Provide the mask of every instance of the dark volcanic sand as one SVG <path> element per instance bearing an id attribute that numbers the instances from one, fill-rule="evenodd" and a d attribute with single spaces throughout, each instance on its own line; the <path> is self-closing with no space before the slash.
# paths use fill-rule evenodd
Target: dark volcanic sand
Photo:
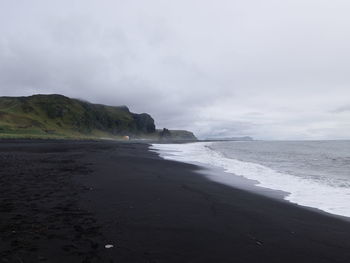
<path id="1" fill-rule="evenodd" d="M 240 190 L 228 187 L 209 181 L 195 172 L 199 167 L 186 164 L 162 160 L 154 153 L 147 151 L 149 145 L 105 142 L 1 141 L 0 149 L 0 262 L 227 262 L 350 262 L 350 223 L 336 218 Z M 105 244 L 113 244 L 114 248 L 106 249 Z"/>

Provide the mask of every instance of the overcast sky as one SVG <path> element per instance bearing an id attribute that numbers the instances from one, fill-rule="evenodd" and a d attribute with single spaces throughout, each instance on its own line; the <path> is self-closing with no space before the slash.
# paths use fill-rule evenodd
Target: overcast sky
<path id="1" fill-rule="evenodd" d="M 158 127 L 189 129 L 200 137 L 249 135 L 259 139 L 350 139 L 350 1 L 346 0 L 197 0 L 178 0 L 174 1 L 156 0 L 93 1 L 89 0 L 59 0 L 55 1 L 39 0 L 0 0 L 0 96 L 15 96 L 39 93 L 57 93 L 94 102 L 115 105 L 127 105 L 133 112 L 149 112 L 155 119 Z"/>

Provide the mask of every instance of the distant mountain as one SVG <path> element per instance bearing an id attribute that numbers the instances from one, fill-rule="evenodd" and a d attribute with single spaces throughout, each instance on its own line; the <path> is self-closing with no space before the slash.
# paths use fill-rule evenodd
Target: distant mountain
<path id="1" fill-rule="evenodd" d="M 255 140 L 251 137 L 247 136 L 242 136 L 244 137 L 237 137 L 221 138 L 208 138 L 205 140 L 218 141 L 251 141 Z"/>
<path id="2" fill-rule="evenodd" d="M 139 138 L 158 139 L 161 137 L 154 124 L 154 120 L 150 115 L 145 113 L 139 114 L 133 113 L 125 106 L 121 106 L 117 107 L 98 104 L 94 104 L 76 99 L 72 99 L 61 95 L 35 95 L 27 97 L 0 97 L 0 138 L 86 138 L 103 138 L 120 139 L 124 136 L 128 136 L 132 138 Z"/>

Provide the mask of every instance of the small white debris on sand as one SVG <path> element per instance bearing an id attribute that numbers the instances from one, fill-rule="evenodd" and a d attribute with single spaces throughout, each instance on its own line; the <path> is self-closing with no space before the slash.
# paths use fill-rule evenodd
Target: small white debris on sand
<path id="1" fill-rule="evenodd" d="M 105 246 L 106 249 L 113 248 L 114 246 L 115 245 L 108 244 L 106 245 Z"/>

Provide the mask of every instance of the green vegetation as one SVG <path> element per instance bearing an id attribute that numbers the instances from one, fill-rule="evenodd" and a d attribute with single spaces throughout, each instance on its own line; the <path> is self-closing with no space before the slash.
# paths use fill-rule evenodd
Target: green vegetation
<path id="1" fill-rule="evenodd" d="M 183 130 L 169 130 L 165 128 L 162 130 L 157 130 L 156 133 L 157 133 L 160 140 L 165 141 L 182 141 L 186 140 L 190 141 L 197 140 L 197 139 L 193 133 L 189 131 Z"/>
<path id="2" fill-rule="evenodd" d="M 192 132 L 184 130 L 170 130 L 171 139 L 172 138 L 173 138 L 177 140 L 196 140 L 196 138 L 194 134 Z"/>
<path id="3" fill-rule="evenodd" d="M 62 139 L 123 139 L 123 136 L 128 136 L 133 139 L 168 140 L 196 140 L 196 138 L 191 132 L 183 131 L 156 130 L 153 118 L 146 113 L 138 114 L 133 113 L 125 106 L 116 107 L 90 103 L 81 100 L 73 99 L 60 95 L 34 95 L 27 97 L 0 97 L 0 138 L 19 138 Z"/>
<path id="4" fill-rule="evenodd" d="M 70 138 L 77 139 L 104 138 L 119 139 L 123 136 L 140 136 L 155 133 L 155 128 L 154 121 L 150 115 L 146 114 L 135 114 L 130 112 L 126 106 L 116 107 L 94 104 L 70 98 L 60 95 L 35 95 L 28 97 L 0 97 L 0 138 Z"/>

